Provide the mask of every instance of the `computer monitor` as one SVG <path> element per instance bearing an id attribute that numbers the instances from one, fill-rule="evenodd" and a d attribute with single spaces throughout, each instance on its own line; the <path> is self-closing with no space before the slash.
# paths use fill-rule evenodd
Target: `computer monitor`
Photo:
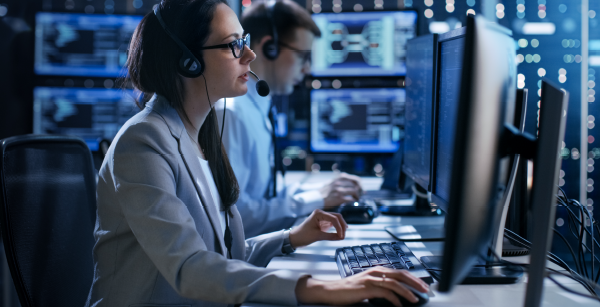
<path id="1" fill-rule="evenodd" d="M 533 181 L 531 195 L 531 205 L 533 218 L 532 237 L 532 242 L 527 289 L 524 306 L 537 307 L 541 305 L 542 299 L 544 280 L 546 276 L 546 262 L 553 232 L 553 226 L 555 219 L 557 185 L 561 163 L 561 158 L 559 154 L 565 133 L 568 96 L 567 92 L 552 84 L 547 80 L 542 80 L 542 89 L 538 136 L 537 141 L 530 142 L 530 146 L 519 146 L 519 150 L 527 149 L 521 154 L 533 157 L 534 161 Z"/>
<path id="2" fill-rule="evenodd" d="M 127 60 L 127 50 L 129 42 L 136 27 L 141 20 L 143 16 L 114 15 L 102 15 L 41 12 L 36 14 L 35 56 L 34 65 L 35 73 L 39 75 L 62 75 L 100 77 L 116 77 L 127 74 L 122 68 Z"/>
<path id="3" fill-rule="evenodd" d="M 437 54 L 437 34 L 431 34 L 411 39 L 407 45 L 407 70 L 405 82 L 406 94 L 404 152 L 404 159 L 402 167 L 402 171 L 424 190 L 429 190 L 431 148 L 433 97 L 435 78 Z"/>
<path id="4" fill-rule="evenodd" d="M 461 79 L 463 71 L 463 60 L 465 50 L 466 26 L 440 35 L 438 39 L 438 66 L 436 88 L 434 118 L 435 126 L 433 130 L 431 189 L 431 197 L 433 202 L 447 212 L 450 191 L 451 175 L 451 168 L 453 161 L 453 152 L 455 141 L 455 134 L 458 121 L 458 113 L 461 85 Z"/>
<path id="5" fill-rule="evenodd" d="M 41 134 L 56 134 L 73 135 L 83 138 L 91 151 L 99 151 L 99 143 L 103 140 L 111 141 L 124 123 L 139 111 L 134 99 L 134 92 L 130 90 L 113 89 L 41 87 L 35 87 L 34 92 L 34 133 Z"/>
<path id="6" fill-rule="evenodd" d="M 327 13 L 313 14 L 312 17 L 322 33 L 321 38 L 315 40 L 312 56 L 312 75 L 317 76 L 403 76 L 406 72 L 405 58 L 406 54 L 406 42 L 416 35 L 418 12 L 410 10 L 402 11 L 345 12 L 341 13 Z"/>
<path id="7" fill-rule="evenodd" d="M 446 236 L 441 264 L 439 291 L 444 292 L 449 291 L 466 277 L 473 274 L 472 268 L 483 256 L 487 255 L 498 227 L 498 206 L 502 206 L 507 197 L 509 164 L 502 151 L 502 138 L 505 124 L 513 125 L 516 84 L 516 70 L 514 41 L 509 30 L 480 18 L 468 17 L 465 37 L 446 41 L 440 36 L 440 46 L 438 107 L 435 120 L 432 172 L 432 200 L 447 213 L 445 226 Z M 506 277 L 506 282 L 515 282 L 521 275 L 499 269 L 500 277 Z M 476 272 L 485 278 L 488 271 L 484 269 Z"/>
<path id="8" fill-rule="evenodd" d="M 341 89 L 320 89 L 311 91 L 310 144 L 310 151 L 317 153 L 392 153 L 398 150 L 404 124 L 405 90 L 401 88 L 343 88 Z"/>

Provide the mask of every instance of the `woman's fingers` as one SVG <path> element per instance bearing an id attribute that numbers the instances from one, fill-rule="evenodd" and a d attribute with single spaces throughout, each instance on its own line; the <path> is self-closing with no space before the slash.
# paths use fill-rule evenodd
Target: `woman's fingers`
<path id="1" fill-rule="evenodd" d="M 345 221 L 343 217 L 340 213 L 329 213 L 336 216 L 337 216 L 341 223 L 344 228 L 347 229 L 349 227 L 347 223 Z"/>
<path id="2" fill-rule="evenodd" d="M 412 287 L 416 290 L 424 293 L 429 291 L 429 286 L 419 278 L 415 276 L 406 270 L 397 270 L 389 269 L 378 267 L 379 268 L 372 269 L 368 271 L 371 275 L 375 276 L 380 277 L 384 274 L 386 275 L 386 278 L 390 278 L 402 283 L 404 283 Z"/>
<path id="3" fill-rule="evenodd" d="M 383 298 L 387 300 L 395 306 L 402 306 L 399 299 L 396 295 L 394 290 L 387 285 L 388 281 L 383 283 L 381 278 L 371 276 L 364 282 L 368 286 L 369 295 L 368 293 L 368 298 Z"/>
<path id="4" fill-rule="evenodd" d="M 346 228 L 341 225 L 340 218 L 336 215 L 331 214 L 320 210 L 318 217 L 318 220 L 321 221 L 323 220 L 331 223 L 334 228 L 336 229 L 337 234 L 341 240 L 345 237 L 345 232 Z M 342 222 L 344 218 L 341 218 Z"/>

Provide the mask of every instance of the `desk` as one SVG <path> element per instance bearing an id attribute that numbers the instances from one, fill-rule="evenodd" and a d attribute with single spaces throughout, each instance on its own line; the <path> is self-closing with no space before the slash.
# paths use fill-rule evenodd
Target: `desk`
<path id="1" fill-rule="evenodd" d="M 398 225 L 435 225 L 440 223 L 444 217 L 414 217 L 380 216 L 372 224 L 364 225 L 351 225 L 347 231 L 346 239 L 342 241 L 323 241 L 298 249 L 294 254 L 273 258 L 267 267 L 275 269 L 285 269 L 309 273 L 315 278 L 325 280 L 341 279 L 334 259 L 335 249 L 341 247 L 395 241 L 384 229 L 385 226 Z M 430 307 L 441 306 L 508 306 L 512 307 L 523 306 L 526 288 L 526 275 L 519 283 L 507 285 L 459 285 L 449 294 L 440 293 L 436 291 L 437 283 L 432 284 L 430 296 L 430 301 L 426 306 Z M 543 306 L 600 306 L 598 302 L 566 292 L 546 278 L 543 301 Z M 406 242 L 417 257 L 429 255 L 442 255 L 443 242 Z M 556 276 L 556 279 L 573 289 L 583 293 L 588 292 L 576 282 L 565 277 Z M 508 257 L 507 260 L 517 262 L 526 262 L 528 257 Z M 245 304 L 242 306 L 253 307 L 266 307 L 271 305 L 259 304 Z M 316 183 L 315 177 L 303 179 L 307 183 Z M 329 174 L 322 174 L 317 177 L 321 179 L 331 178 Z M 369 306 L 366 302 L 356 306 Z M 366 178 L 369 182 L 375 180 L 372 178 Z"/>

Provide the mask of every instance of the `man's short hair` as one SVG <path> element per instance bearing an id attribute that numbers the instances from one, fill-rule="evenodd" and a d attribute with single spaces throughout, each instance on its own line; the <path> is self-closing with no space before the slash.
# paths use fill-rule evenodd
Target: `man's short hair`
<path id="1" fill-rule="evenodd" d="M 291 0 L 277 0 L 272 9 L 272 13 L 273 21 L 269 21 L 266 2 L 256 3 L 245 9 L 241 17 L 241 24 L 246 33 L 250 33 L 252 38 L 251 42 L 252 46 L 266 36 L 273 36 L 273 31 L 271 22 L 273 22 L 278 34 L 279 41 L 286 43 L 292 43 L 295 39 L 294 34 L 295 28 L 303 28 L 312 32 L 315 37 L 321 37 L 321 32 L 316 24 L 315 24 L 307 10 Z"/>

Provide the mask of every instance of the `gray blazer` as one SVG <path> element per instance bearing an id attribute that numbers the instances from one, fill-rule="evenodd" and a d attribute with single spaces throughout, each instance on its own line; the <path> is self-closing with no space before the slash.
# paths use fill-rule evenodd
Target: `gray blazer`
<path id="1" fill-rule="evenodd" d="M 211 197 L 202 193 L 208 189 L 200 178 L 202 171 L 191 141 L 178 114 L 162 96 L 154 96 L 143 110 L 126 122 L 112 143 L 100 171 L 97 189 L 97 219 L 94 234 L 96 241 L 93 251 L 94 263 L 94 278 L 86 306 L 90 307 L 111 306 L 223 306 L 245 302 L 262 302 L 283 305 L 296 305 L 295 288 L 298 279 L 304 275 L 288 271 L 263 268 L 273 256 L 280 255 L 283 242 L 283 231 L 276 232 L 245 240 L 241 218 L 236 206 L 232 207 L 233 218 L 229 220 L 233 235 L 232 252 L 233 260 L 226 259 L 223 237 L 218 214 Z"/>

